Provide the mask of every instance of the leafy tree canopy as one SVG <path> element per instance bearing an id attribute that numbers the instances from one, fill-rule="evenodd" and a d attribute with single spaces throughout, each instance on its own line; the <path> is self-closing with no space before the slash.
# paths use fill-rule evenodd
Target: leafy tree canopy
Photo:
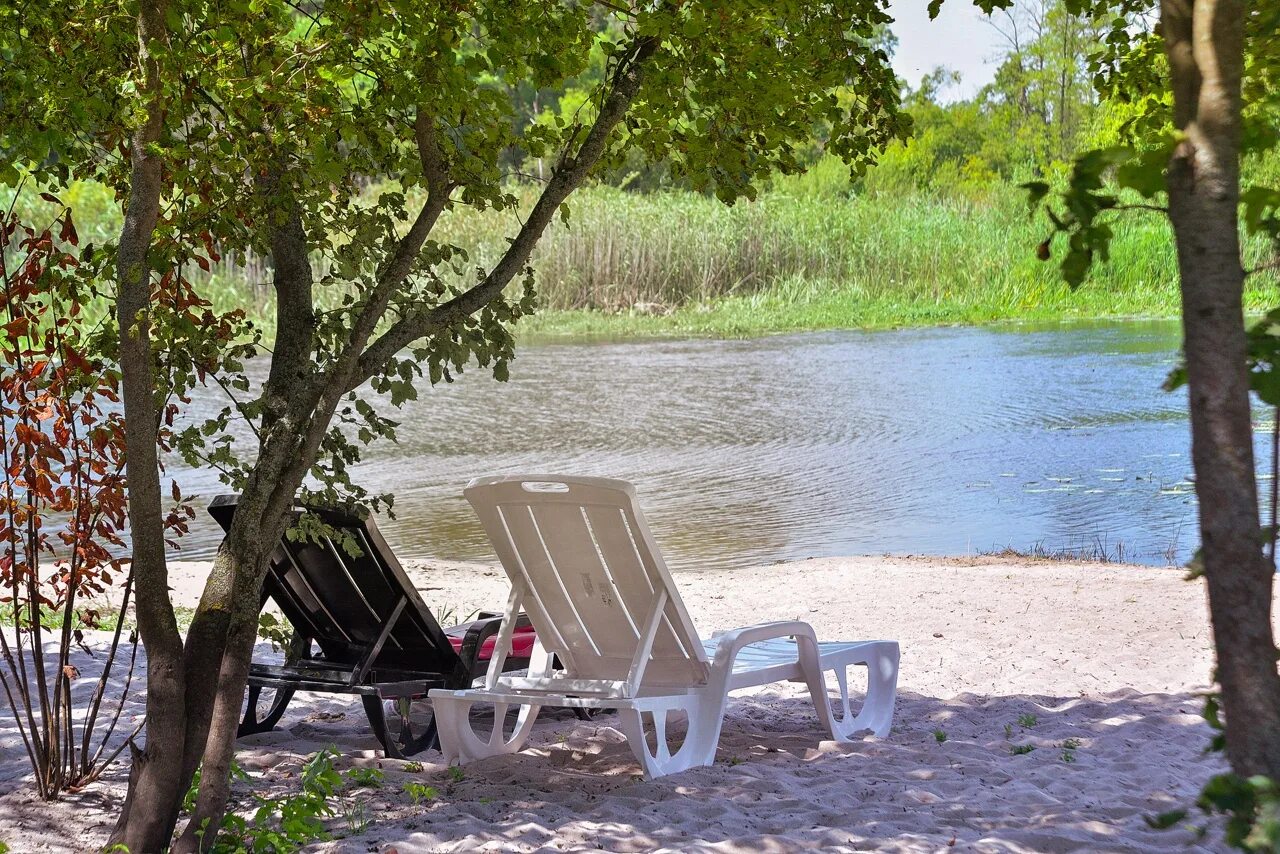
<path id="1" fill-rule="evenodd" d="M 167 847 L 185 785 L 198 763 L 204 769 L 195 811 L 172 851 L 197 850 L 204 826 L 217 826 L 226 803 L 234 733 L 255 632 L 265 560 L 289 525 L 296 498 L 331 503 L 364 495 L 346 471 L 363 443 L 392 433 L 395 426 L 356 394 L 367 382 L 395 404 L 415 395 L 419 378 L 446 379 L 474 360 L 502 379 L 515 350 L 509 324 L 535 305 L 530 253 L 564 202 L 582 183 L 633 160 L 663 163 L 675 178 L 733 204 L 770 174 L 802 171 L 804 149 L 819 126 L 829 151 L 857 171 L 909 127 L 884 47 L 882 0 L 485 0 L 330 2 L 319 0 L 140 0 L 136 5 L 77 0 L 61 7 L 0 7 L 0 183 L 15 183 L 26 173 L 54 192 L 79 179 L 112 187 L 126 216 L 119 240 L 93 248 L 88 274 L 115 285 L 139 624 L 149 657 L 146 750 L 113 840 L 140 851 Z M 212 374 L 231 400 L 215 420 L 181 431 L 174 441 L 190 460 L 217 466 L 242 497 L 183 647 L 173 618 L 160 535 L 154 424 L 173 415 L 166 402 Z M 277 317 L 266 381 L 257 387 L 240 371 L 240 360 L 260 344 L 242 317 L 202 319 L 189 295 L 214 260 L 250 254 L 270 259 Z M 463 206 L 507 216 L 512 224 L 507 251 L 486 269 L 436 231 L 437 222 Z M 508 181 L 532 160 L 544 165 L 537 202 L 520 208 Z M 577 97 L 530 116 L 523 103 L 538 92 L 576 89 Z M 243 455 L 224 438 L 233 418 L 250 424 L 255 453 Z M 180 324 L 182 352 L 160 355 Z"/>
<path id="2" fill-rule="evenodd" d="M 1184 138 L 1174 128 L 1173 102 L 1164 45 L 1147 3 L 1073 0 L 1071 5 L 1082 13 L 1111 21 L 1100 49 L 1091 56 L 1094 84 L 1113 109 L 1113 145 L 1084 151 L 1075 158 L 1066 187 L 1045 207 L 1053 232 L 1041 251 L 1046 258 L 1057 236 L 1064 237 L 1067 246 L 1060 263 L 1064 279 L 1074 287 L 1082 283 L 1094 259 L 1106 260 L 1113 232 L 1110 223 L 1116 211 L 1139 209 L 1164 212 L 1166 203 L 1166 173 L 1171 155 Z M 1280 139 L 1280 6 L 1257 3 L 1245 20 L 1246 65 L 1242 88 L 1242 131 L 1240 152 L 1244 168 L 1240 199 L 1246 232 L 1263 237 L 1280 253 L 1280 177 L 1270 156 Z M 1051 188 L 1047 181 L 1026 184 L 1034 208 L 1049 199 Z"/>
<path id="3" fill-rule="evenodd" d="M 305 262 L 320 272 L 303 312 L 315 321 L 296 344 L 309 352 L 309 373 L 316 386 L 337 383 L 349 391 L 368 379 L 395 402 L 414 395 L 414 378 L 447 379 L 473 358 L 503 378 L 514 347 L 507 325 L 534 305 L 527 250 L 573 186 L 555 186 L 554 173 L 579 181 L 635 161 L 662 162 L 676 178 L 732 204 L 770 174 L 800 171 L 815 127 L 822 126 L 827 150 L 860 170 L 885 143 L 909 131 L 885 50 L 886 13 L 876 0 L 647 2 L 540 0 L 426 3 L 391 0 L 359 4 L 265 0 L 178 1 L 164 7 L 166 41 L 149 49 L 162 87 L 163 131 L 148 150 L 163 160 L 164 206 L 149 257 L 157 274 L 180 286 L 188 273 L 223 255 L 279 255 L 273 236 L 295 215 L 305 236 Z M 148 116 L 136 20 L 126 6 L 88 0 L 43 15 L 8 6 L 0 11 L 0 179 L 10 185 L 31 172 L 54 191 L 74 180 L 93 180 L 112 187 L 123 204 L 130 191 L 130 138 Z M 436 218 L 459 206 L 511 212 L 512 250 L 489 270 L 473 266 L 463 248 L 431 238 Z M 544 162 L 548 192 L 525 222 L 516 223 L 511 179 L 534 160 Z M 254 400 L 239 400 L 202 434 L 217 437 L 237 414 L 262 427 L 281 413 L 268 391 Z M 224 468 L 237 487 L 249 472 L 225 447 L 198 452 L 202 436 L 191 432 L 183 446 Z M 177 393 L 221 365 L 209 346 L 202 358 L 168 374 Z M 392 425 L 363 405 L 341 409 L 363 439 L 387 433 Z M 314 472 L 331 481 L 354 455 L 336 431 L 326 441 L 334 470 Z M 91 248 L 100 273 L 112 270 L 114 246 Z M 533 113 L 528 106 L 539 92 L 572 93 Z M 526 293 L 503 298 L 503 286 L 523 274 Z M 233 357 L 228 388 L 249 391 Z M 616 97 L 633 71 L 640 86 L 624 100 Z M 277 357 L 291 348 L 292 328 L 275 345 Z M 416 341 L 413 360 L 395 354 Z"/>

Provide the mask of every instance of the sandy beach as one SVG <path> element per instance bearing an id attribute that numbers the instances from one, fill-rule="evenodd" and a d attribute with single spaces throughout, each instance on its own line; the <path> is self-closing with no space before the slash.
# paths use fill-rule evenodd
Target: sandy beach
<path id="1" fill-rule="evenodd" d="M 1143 816 L 1190 805 L 1206 778 L 1225 769 L 1220 758 L 1203 754 L 1211 733 L 1199 716 L 1213 657 L 1202 583 L 1185 582 L 1180 570 L 1003 558 L 862 557 L 805 561 L 720 573 L 683 574 L 677 578 L 694 621 L 703 633 L 767 620 L 806 619 L 823 639 L 897 639 L 903 652 L 895 728 L 890 737 L 847 744 L 824 742 L 806 695 L 795 685 L 778 685 L 734 696 L 715 765 L 645 783 L 609 715 L 584 723 L 566 714 L 544 713 L 527 750 L 514 757 L 483 760 L 452 776 L 433 750 L 409 764 L 380 758 L 358 702 L 307 694 L 295 703 L 277 731 L 241 739 L 239 761 L 254 779 L 235 788 L 238 807 L 251 809 L 250 792 L 287 794 L 305 757 L 327 745 L 337 746 L 341 766 L 379 767 L 383 786 L 348 792 L 330 827 L 334 838 L 311 849 L 328 852 L 386 852 L 579 850 L 790 851 L 803 849 L 974 852 L 1223 850 L 1218 824 L 1201 837 L 1188 828 L 1151 831 Z M 28 773 L 11 718 L 0 716 L 0 839 L 14 851 L 84 851 L 105 840 L 127 769 L 115 768 L 104 782 L 52 806 L 40 805 L 22 779 Z M 427 603 L 464 616 L 478 608 L 501 610 L 506 578 L 495 565 L 433 563 L 407 566 Z M 173 585 L 178 604 L 195 604 L 206 565 L 176 564 Z M 407 783 L 432 786 L 436 797 L 413 804 Z M 96 662 L 82 655 L 81 673 L 92 679 Z M 142 705 L 134 701 L 125 712 L 136 720 Z"/>

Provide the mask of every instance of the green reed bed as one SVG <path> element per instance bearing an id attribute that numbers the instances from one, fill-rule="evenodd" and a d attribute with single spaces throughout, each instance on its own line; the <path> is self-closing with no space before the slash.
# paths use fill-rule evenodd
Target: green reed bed
<path id="1" fill-rule="evenodd" d="M 1086 284 L 1074 293 L 1061 283 L 1056 261 L 1037 261 L 1034 248 L 1049 232 L 1042 215 L 1030 216 L 1021 190 L 1004 184 L 941 195 L 912 191 L 851 193 L 844 173 L 818 169 L 813 175 L 779 181 L 756 200 L 727 207 L 712 198 L 679 190 L 640 194 L 605 186 L 587 187 L 570 199 L 568 225 L 556 220 L 533 256 L 542 310 L 520 324 L 520 332 L 537 336 L 742 335 L 812 329 L 1136 316 L 1174 317 L 1179 309 L 1175 262 L 1167 220 L 1157 214 L 1133 213 L 1117 217 L 1111 259 L 1096 266 Z M 436 237 L 465 247 L 471 255 L 464 276 L 495 261 L 520 223 L 519 212 L 484 213 L 461 208 L 443 217 Z M 260 259 L 226 258 L 213 269 L 207 288 L 217 308 L 245 307 L 271 335 L 270 267 Z M 88 188 L 71 200 L 82 228 L 105 240 L 118 229 L 118 216 L 101 193 Z M 1250 278 L 1245 305 L 1255 312 L 1280 302 L 1275 275 Z M 1250 264 L 1265 259 L 1266 246 L 1249 244 Z M 530 188 L 521 191 L 524 209 L 536 198 Z"/>
<path id="2" fill-rule="evenodd" d="M 917 193 L 856 195 L 793 192 L 787 187 L 763 193 L 758 201 L 728 207 L 700 195 L 675 191 L 644 195 L 603 187 L 589 189 L 574 199 L 569 225 L 555 224 L 533 258 L 544 310 L 521 326 L 537 336 L 681 334 L 734 335 L 806 329 L 1137 316 L 1176 317 L 1179 307 L 1175 262 L 1167 223 L 1155 214 L 1131 214 L 1118 218 L 1111 259 L 1096 266 L 1087 284 L 1074 293 L 1061 282 L 1056 261 L 1040 262 L 1034 248 L 1049 232 L 1043 220 L 1030 217 L 1020 190 L 1002 185 L 970 197 L 941 197 Z M 495 256 L 500 234 L 496 219 L 472 216 L 447 223 L 451 234 L 484 262 Z M 1259 276 L 1251 280 L 1246 302 L 1251 311 L 1267 308 L 1277 300 L 1276 278 Z M 1261 257 L 1263 246 L 1251 246 L 1251 255 Z"/>

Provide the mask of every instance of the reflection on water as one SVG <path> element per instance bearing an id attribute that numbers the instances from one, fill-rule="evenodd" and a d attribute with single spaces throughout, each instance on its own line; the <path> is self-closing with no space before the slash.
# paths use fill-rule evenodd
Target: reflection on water
<path id="1" fill-rule="evenodd" d="M 621 477 L 637 483 L 645 510 L 673 568 L 688 570 L 757 564 L 813 556 L 892 552 L 954 554 L 999 548 L 1124 546 L 1126 558 L 1163 563 L 1170 548 L 1184 560 L 1196 543 L 1184 393 L 1166 394 L 1159 387 L 1176 356 L 1177 327 L 1170 323 L 1114 323 L 1043 328 L 1003 327 L 816 333 L 734 341 L 702 340 L 525 346 L 506 385 L 473 370 L 452 385 L 426 390 L 398 415 L 400 443 L 374 447 L 356 473 L 368 488 L 395 492 L 398 520 L 381 523 L 402 558 L 491 559 L 491 552 L 460 491 L 468 479 L 481 474 L 553 472 Z M 186 540 L 185 558 L 211 555 L 219 534 L 213 524 L 203 524 Z M 173 468 L 183 487 L 209 497 L 220 489 L 212 473 Z M 212 395 L 200 406 L 221 407 Z"/>

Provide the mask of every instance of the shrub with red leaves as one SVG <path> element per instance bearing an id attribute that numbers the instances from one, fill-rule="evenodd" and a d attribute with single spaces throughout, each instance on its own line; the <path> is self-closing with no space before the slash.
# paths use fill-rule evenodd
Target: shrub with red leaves
<path id="1" fill-rule="evenodd" d="M 127 741 L 113 737 L 131 680 L 137 649 L 132 635 L 123 687 L 110 681 L 121 640 L 131 588 L 123 536 L 127 506 L 124 475 L 124 423 L 118 396 L 118 371 L 93 355 L 102 324 L 91 319 L 82 296 L 76 231 L 70 210 L 65 209 L 42 231 L 20 222 L 11 210 L 0 221 L 0 273 L 4 285 L 0 298 L 0 463 L 0 652 L 6 658 L 0 681 L 22 736 L 42 798 L 51 799 L 94 780 Z M 92 690 L 72 696 L 72 684 L 83 677 L 71 658 L 73 649 L 84 649 L 101 660 Z M 101 628 L 105 602 L 118 613 L 108 640 L 96 653 L 85 643 L 85 631 Z"/>

